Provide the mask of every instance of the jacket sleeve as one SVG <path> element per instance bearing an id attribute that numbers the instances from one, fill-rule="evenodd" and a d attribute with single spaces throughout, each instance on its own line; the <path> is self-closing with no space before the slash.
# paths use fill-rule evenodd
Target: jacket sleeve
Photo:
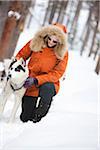
<path id="1" fill-rule="evenodd" d="M 65 71 L 68 61 L 68 52 L 67 52 L 63 60 L 62 60 L 55 66 L 53 70 L 46 74 L 36 76 L 36 78 L 38 81 L 38 85 L 41 85 L 46 82 L 53 82 L 53 83 L 58 81 L 62 76 Z"/>
<path id="2" fill-rule="evenodd" d="M 29 48 L 30 42 L 30 40 L 18 53 L 16 56 L 17 59 L 20 59 L 21 57 L 25 60 L 26 60 L 30 57 L 31 53 L 30 46 Z"/>

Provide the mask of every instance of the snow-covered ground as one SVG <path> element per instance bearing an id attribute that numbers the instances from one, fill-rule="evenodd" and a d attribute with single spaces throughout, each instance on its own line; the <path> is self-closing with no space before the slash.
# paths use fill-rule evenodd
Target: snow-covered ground
<path id="1" fill-rule="evenodd" d="M 12 124 L 7 124 L 7 120 L 11 111 L 11 108 L 13 104 L 13 95 L 9 100 L 7 104 L 4 112 L 3 117 L 0 122 L 0 145 L 2 150 L 96 150 L 99 145 L 99 141 L 100 137 L 99 132 L 99 113 L 98 115 L 99 109 L 99 99 L 100 81 L 98 76 L 94 73 L 93 69 L 94 63 L 92 59 L 88 59 L 84 56 L 80 57 L 78 52 L 69 51 L 69 60 L 68 67 L 66 73 L 66 79 L 63 81 L 61 81 L 61 88 L 58 95 L 54 97 L 54 100 L 48 115 L 41 120 L 41 122 L 35 124 L 29 121 L 28 123 L 22 123 L 19 119 L 19 115 L 22 108 L 19 108 L 16 118 L 15 122 Z"/>
<path id="2" fill-rule="evenodd" d="M 61 87 L 58 95 L 55 96 L 51 107 L 49 112 L 47 116 L 43 118 L 40 122 L 35 124 L 29 121 L 28 123 L 22 123 L 19 118 L 21 110 L 21 106 L 18 110 L 16 118 L 14 123 L 8 125 L 7 121 L 11 111 L 13 105 L 14 99 L 13 94 L 9 99 L 4 112 L 3 117 L 0 121 L 0 150 L 99 150 L 100 148 L 100 110 L 99 112 L 100 106 L 100 81 L 99 76 L 96 75 L 94 71 L 95 66 L 95 62 L 92 58 L 88 58 L 84 54 L 81 58 L 78 51 L 69 51 L 69 59 L 68 66 L 66 70 L 66 78 L 63 82 L 61 79 Z M 20 37 L 16 48 L 15 55 L 21 47 L 32 38 L 34 34 L 37 30 L 38 25 L 36 20 L 34 20 L 33 25 L 34 28 L 28 29 L 25 28 L 24 32 L 22 33 Z"/>

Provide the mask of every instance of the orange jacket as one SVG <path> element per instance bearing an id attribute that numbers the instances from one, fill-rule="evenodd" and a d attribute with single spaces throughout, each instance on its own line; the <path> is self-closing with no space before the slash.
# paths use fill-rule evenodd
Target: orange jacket
<path id="1" fill-rule="evenodd" d="M 38 81 L 38 85 L 41 85 L 46 82 L 50 82 L 54 83 L 56 91 L 56 93 L 58 92 L 59 88 L 59 80 L 62 76 L 65 71 L 68 60 L 68 53 L 67 49 L 64 55 L 63 59 L 58 59 L 56 54 L 54 50 L 54 49 L 49 48 L 45 47 L 38 51 L 37 52 L 31 49 L 30 46 L 30 45 L 32 41 L 29 41 L 19 52 L 16 57 L 19 58 L 23 57 L 25 61 L 26 60 L 30 57 L 30 59 L 28 64 L 29 72 L 29 76 L 31 77 L 35 77 Z M 34 85 L 27 89 L 25 95 L 30 96 L 38 96 L 39 88 Z"/>

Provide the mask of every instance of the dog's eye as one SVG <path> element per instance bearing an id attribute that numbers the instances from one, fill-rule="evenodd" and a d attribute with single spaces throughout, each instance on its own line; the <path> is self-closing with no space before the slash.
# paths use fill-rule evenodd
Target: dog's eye
<path id="1" fill-rule="evenodd" d="M 20 70 L 17 66 L 17 68 L 15 68 L 15 71 L 20 72 Z"/>
<path id="2" fill-rule="evenodd" d="M 15 71 L 21 72 L 20 71 L 26 72 L 25 71 L 25 70 L 20 64 L 16 69 L 15 67 Z"/>
<path id="3" fill-rule="evenodd" d="M 12 66 L 10 69 L 13 70 Z"/>

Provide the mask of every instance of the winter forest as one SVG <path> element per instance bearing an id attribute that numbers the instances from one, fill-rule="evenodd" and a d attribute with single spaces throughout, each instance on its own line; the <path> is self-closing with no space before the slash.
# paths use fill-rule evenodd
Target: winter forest
<path id="1" fill-rule="evenodd" d="M 13 94 L 9 97 L 3 113 L 3 117 L 0 117 L 0 150 L 100 150 L 100 77 L 100 11 L 100 0 L 0 0 L 0 77 L 3 69 L 3 63 L 8 59 L 10 59 L 17 54 L 20 49 L 28 42 L 41 27 L 50 25 L 56 22 L 65 25 L 67 29 L 68 41 L 68 50 L 69 56 L 68 65 L 64 74 L 62 78 L 60 79 L 61 85 L 59 93 L 55 96 L 51 107 L 47 116 L 43 118 L 40 122 L 35 124 L 30 121 L 26 123 L 22 123 L 19 117 L 21 110 L 21 105 L 18 109 L 16 117 L 14 123 L 8 123 L 8 118 L 14 103 L 14 96 Z M 1 81 L 2 79 L 0 78 L 0 97 L 2 97 L 2 90 L 3 90 Z"/>

